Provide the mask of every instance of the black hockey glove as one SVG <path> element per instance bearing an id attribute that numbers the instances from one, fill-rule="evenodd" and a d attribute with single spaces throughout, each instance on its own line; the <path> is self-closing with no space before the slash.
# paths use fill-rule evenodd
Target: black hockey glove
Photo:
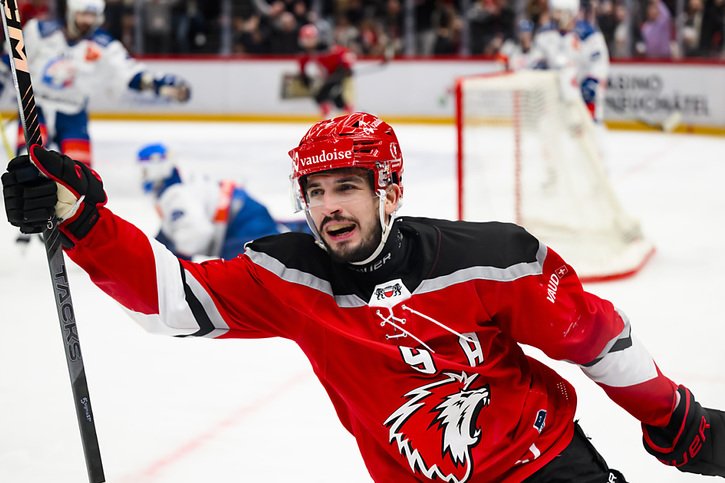
<path id="1" fill-rule="evenodd" d="M 680 401 L 666 427 L 656 427 L 643 424 L 643 443 L 647 451 L 665 464 L 677 467 L 680 471 L 705 475 L 725 477 L 725 412 L 702 407 L 687 388 L 679 386 Z"/>
<path id="2" fill-rule="evenodd" d="M 85 236 L 95 224 L 98 219 L 98 207 L 105 205 L 107 198 L 100 177 L 86 165 L 53 151 L 48 151 L 38 145 L 33 145 L 30 149 L 30 157 L 25 155 L 14 158 L 9 164 L 7 173 L 3 174 L 2 179 L 7 214 L 10 223 L 21 228 L 24 233 L 36 233 L 42 231 L 49 219 L 54 215 L 62 222 L 59 227 L 63 237 L 63 246 L 70 247 Z"/>
<path id="3" fill-rule="evenodd" d="M 6 215 L 9 222 L 20 229 L 23 234 L 41 233 L 54 213 L 54 207 L 57 200 L 57 187 L 55 182 L 41 175 L 39 171 L 30 161 L 29 156 L 25 155 L 11 160 L 1 178 L 3 187 L 3 193 Z M 18 239 L 30 241 L 30 237 L 22 235 Z"/>

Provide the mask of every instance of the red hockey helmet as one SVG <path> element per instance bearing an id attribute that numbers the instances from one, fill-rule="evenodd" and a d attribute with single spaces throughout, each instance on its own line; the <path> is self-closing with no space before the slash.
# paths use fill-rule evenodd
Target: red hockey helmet
<path id="1" fill-rule="evenodd" d="M 303 137 L 297 147 L 288 152 L 292 160 L 292 178 L 300 201 L 304 201 L 304 178 L 311 174 L 339 168 L 361 168 L 370 171 L 372 175 L 373 187 L 376 191 L 385 188 L 392 183 L 397 184 L 403 193 L 402 177 L 403 171 L 403 158 L 396 135 L 390 125 L 373 115 L 361 111 L 327 120 L 321 121 L 312 126 Z"/>
<path id="2" fill-rule="evenodd" d="M 301 27 L 299 31 L 298 37 L 298 41 L 300 45 L 304 48 L 313 48 L 317 46 L 319 41 L 319 36 L 320 36 L 318 28 L 313 24 L 306 24 Z"/>

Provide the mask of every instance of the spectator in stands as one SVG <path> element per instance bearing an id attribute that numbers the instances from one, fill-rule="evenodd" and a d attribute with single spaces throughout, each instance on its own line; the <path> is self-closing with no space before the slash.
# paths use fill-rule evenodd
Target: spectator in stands
<path id="1" fill-rule="evenodd" d="M 360 51 L 354 53 L 369 56 L 373 56 L 377 57 L 385 55 L 385 51 L 389 41 L 387 36 L 379 23 L 370 18 L 366 18 L 361 24 L 359 34 L 359 43 Z"/>
<path id="2" fill-rule="evenodd" d="M 614 58 L 626 58 L 631 57 L 631 49 L 630 14 L 625 5 L 621 3 L 617 3 L 614 9 L 614 13 L 617 27 L 614 32 L 612 49 L 610 51 L 610 56 Z"/>
<path id="3" fill-rule="evenodd" d="M 428 56 L 432 53 L 436 35 L 434 24 L 434 14 L 437 4 L 440 3 L 433 0 L 417 0 L 414 4 L 415 30 L 415 50 L 418 55 Z"/>
<path id="4" fill-rule="evenodd" d="M 294 54 L 300 51 L 298 43 L 298 38 L 299 26 L 295 17 L 290 11 L 282 11 L 271 25 L 271 30 L 269 40 L 269 53 L 274 54 Z"/>
<path id="5" fill-rule="evenodd" d="M 541 27 L 550 24 L 550 19 L 548 11 L 548 0 L 529 0 L 526 6 L 525 13 L 526 18 L 532 22 L 534 26 L 534 33 Z"/>
<path id="6" fill-rule="evenodd" d="M 469 10 L 466 15 L 470 23 L 470 35 L 471 39 L 470 52 L 474 54 L 493 55 L 499 51 L 505 40 L 515 38 L 515 15 L 512 9 L 506 5 L 505 0 L 479 0 Z"/>
<path id="7" fill-rule="evenodd" d="M 609 51 L 612 52 L 614 45 L 614 37 L 617 26 L 617 17 L 615 13 L 615 6 L 613 0 L 603 0 L 598 6 L 596 14 L 596 22 L 606 42 Z"/>
<path id="8" fill-rule="evenodd" d="M 20 15 L 21 23 L 23 25 L 29 20 L 35 18 L 39 20 L 47 20 L 50 16 L 50 11 L 48 3 L 48 0 L 31 0 L 18 2 L 19 3 L 18 7 Z"/>
<path id="9" fill-rule="evenodd" d="M 180 0 L 174 6 L 173 10 L 175 38 L 178 51 L 184 53 L 195 53 L 218 52 L 219 48 L 219 28 L 215 25 L 220 15 L 220 2 L 189 0 Z"/>
<path id="10" fill-rule="evenodd" d="M 172 28 L 171 17 L 172 0 L 149 0 L 144 3 L 142 8 L 143 26 L 144 52 L 152 54 L 167 54 L 170 52 Z"/>
<path id="11" fill-rule="evenodd" d="M 454 55 L 460 52 L 461 45 L 462 20 L 452 5 L 448 4 L 440 13 L 438 20 L 438 25 L 436 31 L 436 35 L 433 48 L 433 55 Z"/>
<path id="12" fill-rule="evenodd" d="M 638 50 L 648 58 L 670 58 L 672 55 L 672 17 L 668 8 L 662 0 L 648 0 L 646 8 L 645 21 L 641 27 L 642 42 Z"/>
<path id="13" fill-rule="evenodd" d="M 341 14 L 336 17 L 333 29 L 333 44 L 345 47 L 356 53 L 361 50 L 360 43 L 360 32 L 356 26 L 352 23 L 347 15 Z"/>
<path id="14" fill-rule="evenodd" d="M 235 18 L 233 23 L 234 27 L 234 45 L 233 49 L 235 53 L 261 54 L 266 53 L 266 48 L 264 36 L 260 28 L 260 15 L 253 14 L 247 18 L 239 17 Z"/>
<path id="15" fill-rule="evenodd" d="M 682 17 L 678 23 L 682 28 L 682 55 L 685 57 L 697 57 L 702 56 L 700 41 L 702 23 L 703 19 L 703 5 L 702 0 L 688 0 L 686 8 L 682 13 Z"/>
<path id="16" fill-rule="evenodd" d="M 718 57 L 725 59 L 725 24 L 725 0 L 707 0 L 704 7 L 700 37 L 700 49 L 703 54 L 710 57 Z"/>
<path id="17" fill-rule="evenodd" d="M 396 54 L 400 54 L 403 50 L 402 46 L 403 40 L 403 21 L 402 6 L 400 0 L 387 0 L 382 11 L 376 15 L 378 19 L 381 23 L 384 30 L 388 35 L 391 43 Z"/>

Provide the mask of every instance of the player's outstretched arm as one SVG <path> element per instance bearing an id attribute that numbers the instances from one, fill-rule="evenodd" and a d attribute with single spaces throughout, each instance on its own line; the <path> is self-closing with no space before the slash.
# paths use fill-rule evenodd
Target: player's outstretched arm
<path id="1" fill-rule="evenodd" d="M 666 427 L 657 427 L 643 424 L 643 443 L 647 451 L 665 464 L 677 467 L 680 471 L 699 474 L 725 477 L 725 412 L 702 407 L 687 388 L 680 386 L 678 390 L 679 402 Z"/>
<path id="2" fill-rule="evenodd" d="M 133 90 L 144 91 L 153 91 L 156 96 L 178 102 L 188 102 L 191 96 L 191 88 L 188 82 L 182 78 L 173 74 L 155 75 L 149 72 L 141 72 L 132 78 L 129 84 L 129 88 Z"/>
<path id="3" fill-rule="evenodd" d="M 106 204 L 107 198 L 100 177 L 90 168 L 54 151 L 48 151 L 38 145 L 33 145 L 30 149 L 30 154 L 16 157 L 9 163 L 7 172 L 2 175 L 3 192 L 8 221 L 25 233 L 41 233 L 48 221 L 54 214 L 61 223 L 58 227 L 63 236 L 63 242 L 66 247 L 70 247 L 87 235 L 98 219 L 98 208 Z"/>

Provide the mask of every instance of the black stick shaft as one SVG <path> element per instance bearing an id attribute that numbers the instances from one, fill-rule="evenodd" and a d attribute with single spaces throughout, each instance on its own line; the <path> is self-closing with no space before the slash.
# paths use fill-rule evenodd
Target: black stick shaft
<path id="1" fill-rule="evenodd" d="M 88 475 L 90 483 L 103 483 L 105 479 L 95 425 L 80 347 L 74 309 L 70 293 L 66 267 L 58 233 L 56 219 L 51 219 L 43 235 L 56 304 L 57 312 L 63 338 L 66 358 Z M 10 63 L 18 100 L 20 118 L 22 123 L 28 148 L 34 144 L 42 144 L 42 140 L 19 15 L 16 0 L 0 0 L 4 10 L 3 25 L 10 55 Z"/>

